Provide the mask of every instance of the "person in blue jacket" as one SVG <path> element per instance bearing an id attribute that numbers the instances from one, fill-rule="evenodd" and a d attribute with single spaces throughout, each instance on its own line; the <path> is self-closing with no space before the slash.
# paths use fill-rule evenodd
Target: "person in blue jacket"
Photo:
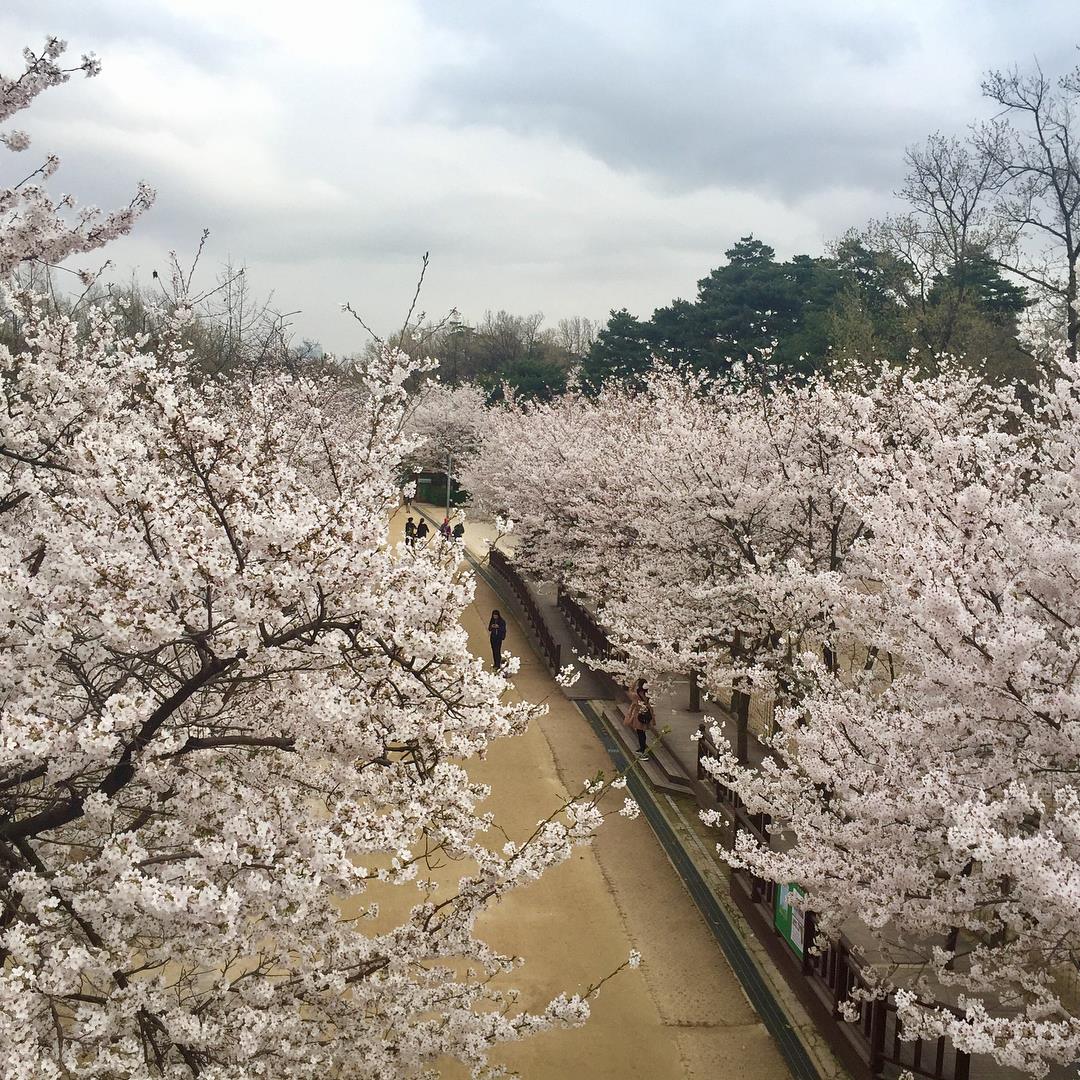
<path id="1" fill-rule="evenodd" d="M 488 629 L 493 658 L 494 670 L 499 670 L 503 664 L 501 655 L 502 645 L 506 635 L 506 624 L 498 609 L 494 609 L 489 620 Z"/>

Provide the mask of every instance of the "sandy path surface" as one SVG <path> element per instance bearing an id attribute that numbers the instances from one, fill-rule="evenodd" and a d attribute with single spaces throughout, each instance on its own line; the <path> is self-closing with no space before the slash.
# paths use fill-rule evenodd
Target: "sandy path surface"
<path id="1" fill-rule="evenodd" d="M 779 1053 L 745 997 L 712 936 L 645 819 L 628 820 L 612 814 L 593 844 L 531 886 L 510 895 L 481 919 L 477 932 L 495 947 L 527 960 L 510 981 L 522 990 L 522 1005 L 538 1009 L 560 992 L 580 992 L 620 964 L 634 947 L 642 953 L 642 968 L 622 971 L 594 1000 L 592 1020 L 580 1030 L 551 1032 L 500 1048 L 492 1057 L 532 1080 L 552 1080 L 575 1077 L 662 1080 L 688 1077 L 715 1080 L 783 1080 L 788 1074 Z M 523 736 L 494 744 L 487 761 L 470 763 L 469 773 L 493 788 L 487 806 L 510 835 L 520 839 L 559 804 L 562 794 L 601 770 L 611 773 L 611 762 L 577 709 L 563 696 L 516 623 L 508 619 L 507 651 L 521 657 L 521 671 L 513 679 L 515 692 L 532 702 L 547 700 L 550 711 Z M 483 579 L 477 579 L 476 601 L 463 619 L 474 652 L 490 662 L 486 621 L 500 600 Z"/>

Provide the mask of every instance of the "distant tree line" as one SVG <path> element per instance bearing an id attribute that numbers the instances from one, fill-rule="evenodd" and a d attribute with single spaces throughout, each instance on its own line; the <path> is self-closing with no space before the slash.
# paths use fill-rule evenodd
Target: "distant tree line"
<path id="1" fill-rule="evenodd" d="M 847 357 L 905 359 L 913 348 L 929 360 L 945 352 L 984 359 L 990 375 L 1013 380 L 1031 378 L 1034 360 L 1018 341 L 1018 320 L 1030 301 L 1024 288 L 1004 278 L 996 265 L 982 252 L 969 252 L 963 262 L 944 265 L 928 280 L 919 280 L 895 250 L 872 243 L 873 234 L 848 234 L 828 257 L 798 256 L 778 262 L 771 247 L 747 235 L 726 252 L 727 263 L 700 280 L 695 300 L 677 299 L 642 321 L 625 309 L 613 312 L 582 366 L 584 384 L 597 388 L 610 378 L 642 378 L 656 358 L 716 375 L 727 374 L 735 363 L 754 364 L 765 377 L 804 376 L 834 368 Z"/>
<path id="2" fill-rule="evenodd" d="M 582 367 L 585 385 L 599 386 L 612 377 L 640 378 L 656 357 L 721 376 L 736 362 L 755 364 L 763 375 L 805 376 L 841 365 L 850 357 L 913 360 L 930 369 L 947 353 L 980 365 L 992 381 L 1029 382 L 1038 372 L 1038 359 L 1024 345 L 1025 340 L 1063 340 L 1067 357 L 1075 361 L 1080 330 L 1080 132 L 1077 127 L 1080 69 L 1056 80 L 1036 69 L 993 71 L 985 76 L 981 90 L 997 111 L 994 120 L 973 126 L 965 140 L 935 134 L 906 153 L 907 174 L 900 194 L 908 205 L 904 212 L 845 234 L 823 258 L 800 255 L 779 263 L 772 248 L 747 235 L 726 252 L 727 262 L 700 281 L 694 300 L 677 299 L 641 321 L 625 309 L 612 312 Z M 1033 324 L 1034 334 L 1021 334 L 1021 321 Z"/>
<path id="3" fill-rule="evenodd" d="M 726 261 L 699 281 L 694 299 L 678 298 L 641 319 L 625 308 L 612 311 L 605 326 L 575 318 L 541 331 L 541 315 L 488 314 L 476 326 L 452 325 L 429 343 L 429 353 L 442 359 L 441 377 L 447 382 L 474 381 L 493 391 L 507 383 L 524 397 L 546 398 L 561 393 L 575 367 L 585 388 L 595 390 L 614 377 L 640 381 L 657 360 L 722 377 L 738 363 L 763 379 L 801 377 L 842 368 L 853 358 L 915 365 L 931 374 L 946 355 L 978 367 L 993 382 L 1027 383 L 1038 376 L 1041 358 L 1031 351 L 1030 341 L 1061 341 L 1068 358 L 1076 360 L 1080 321 L 1080 132 L 1077 128 L 1080 69 L 1056 80 L 1038 69 L 988 72 L 981 89 L 996 111 L 994 120 L 972 126 L 964 140 L 936 134 L 906 152 L 907 176 L 899 193 L 907 205 L 901 213 L 848 231 L 821 256 L 797 255 L 780 262 L 771 246 L 748 234 L 726 251 Z"/>
<path id="4" fill-rule="evenodd" d="M 564 392 L 570 373 L 584 364 L 595 342 L 599 323 L 584 317 L 563 318 L 550 327 L 543 327 L 544 316 L 539 311 L 522 317 L 502 310 L 487 313 L 473 325 L 455 317 L 439 328 L 425 324 L 408 330 L 401 340 L 402 347 L 411 354 L 429 355 L 440 360 L 439 377 L 450 386 L 468 382 L 481 386 L 494 398 L 502 397 L 507 388 L 522 398 L 548 399 Z"/>
<path id="5" fill-rule="evenodd" d="M 47 296 L 54 316 L 70 318 L 81 333 L 89 333 L 89 321 L 95 309 L 107 304 L 112 322 L 125 337 L 140 337 L 147 349 L 157 349 L 166 338 L 180 341 L 190 362 L 190 377 L 204 379 L 250 377 L 276 372 L 298 376 L 330 371 L 348 379 L 350 373 L 327 357 L 320 343 L 293 335 L 290 319 L 296 312 L 282 312 L 267 298 L 258 296 L 250 286 L 245 268 L 227 263 L 220 268 L 213 282 L 198 288 L 194 280 L 209 232 L 204 232 L 191 265 L 182 267 L 173 253 L 161 274 L 156 269 L 148 283 L 133 277 L 125 283 L 93 281 L 80 292 L 72 290 L 69 278 L 57 275 L 53 268 L 30 264 L 15 268 L 11 279 L 18 288 Z M 17 352 L 28 345 L 17 309 L 9 304 L 0 317 L 0 344 Z M 171 314 L 181 303 L 189 314 L 179 329 Z"/>
<path id="6" fill-rule="evenodd" d="M 642 319 L 624 307 L 611 312 L 606 324 L 578 315 L 545 327 L 543 313 L 487 312 L 474 323 L 453 315 L 436 323 L 411 311 L 403 329 L 389 340 L 412 355 L 438 358 L 440 380 L 450 386 L 473 383 L 495 400 L 509 392 L 524 399 L 551 399 L 577 380 L 593 392 L 613 378 L 641 380 L 657 360 L 723 378 L 738 364 L 765 381 L 842 370 L 853 358 L 916 365 L 931 374 L 946 355 L 978 367 L 993 382 L 1029 383 L 1041 368 L 1030 341 L 1063 340 L 1066 354 L 1075 360 L 1080 329 L 1080 136 L 1077 125 L 1080 73 L 1053 79 L 1037 69 L 989 72 L 981 87 L 998 114 L 960 139 L 937 134 L 907 150 L 902 212 L 848 231 L 821 254 L 778 260 L 773 247 L 752 235 L 742 236 L 725 253 L 725 262 L 700 279 L 693 299 L 677 298 Z M 311 368 L 324 363 L 318 343 L 291 339 L 288 316 L 250 294 L 243 270 L 227 267 L 197 305 L 185 342 L 199 365 L 211 374 L 276 365 Z M 191 287 L 192 268 L 169 267 L 168 281 L 111 290 L 126 331 L 155 334 L 154 313 L 162 296 Z M 17 326 L 0 324 L 0 342 L 19 344 Z"/>

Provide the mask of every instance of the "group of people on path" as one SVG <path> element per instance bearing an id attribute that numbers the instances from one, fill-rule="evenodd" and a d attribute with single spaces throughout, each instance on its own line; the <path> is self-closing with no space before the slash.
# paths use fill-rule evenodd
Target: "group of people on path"
<path id="1" fill-rule="evenodd" d="M 632 692 L 630 707 L 624 717 L 624 724 L 636 733 L 640 754 L 647 751 L 647 733 L 655 730 L 655 715 L 653 710 L 646 680 L 641 677 Z M 494 670 L 498 671 L 502 666 L 502 648 L 506 635 L 506 622 L 498 609 L 493 609 L 487 628 L 492 654 Z M 427 542 L 430 532 L 426 519 L 421 518 L 418 525 L 410 515 L 404 528 L 406 545 L 411 547 Z M 453 538 L 462 539 L 466 530 L 460 520 L 451 528 L 449 516 L 445 516 L 438 532 L 445 539 Z"/>
<path id="2" fill-rule="evenodd" d="M 489 620 L 488 629 L 494 668 L 497 672 L 502 666 L 502 646 L 506 636 L 506 622 L 498 609 L 494 609 Z M 415 547 L 417 543 L 425 543 L 431 534 L 426 520 L 422 516 L 418 525 L 412 516 L 408 516 L 404 529 L 406 547 Z M 445 516 L 439 528 L 440 535 L 445 539 L 453 538 L 461 540 L 465 532 L 465 526 L 460 520 L 451 528 L 449 516 Z"/>
<path id="3" fill-rule="evenodd" d="M 406 546 L 413 547 L 418 543 L 425 543 L 430 533 L 426 519 L 421 518 L 418 525 L 410 515 L 406 522 L 404 530 Z M 439 528 L 439 534 L 446 539 L 452 538 L 459 539 L 463 538 L 465 531 L 464 525 L 460 520 L 451 528 L 449 516 L 446 516 Z"/>
<path id="4" fill-rule="evenodd" d="M 411 516 L 407 519 L 404 530 L 405 544 L 410 547 L 415 546 L 418 541 L 422 543 L 426 541 L 430 532 L 426 519 L 421 518 L 418 526 Z"/>

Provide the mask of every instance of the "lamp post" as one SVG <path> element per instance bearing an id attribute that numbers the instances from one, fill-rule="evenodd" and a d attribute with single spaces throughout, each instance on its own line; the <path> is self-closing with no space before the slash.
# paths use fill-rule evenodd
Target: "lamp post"
<path id="1" fill-rule="evenodd" d="M 449 519 L 450 512 L 451 490 L 451 480 L 452 454 L 448 450 L 447 455 L 446 486 L 446 518 Z"/>

